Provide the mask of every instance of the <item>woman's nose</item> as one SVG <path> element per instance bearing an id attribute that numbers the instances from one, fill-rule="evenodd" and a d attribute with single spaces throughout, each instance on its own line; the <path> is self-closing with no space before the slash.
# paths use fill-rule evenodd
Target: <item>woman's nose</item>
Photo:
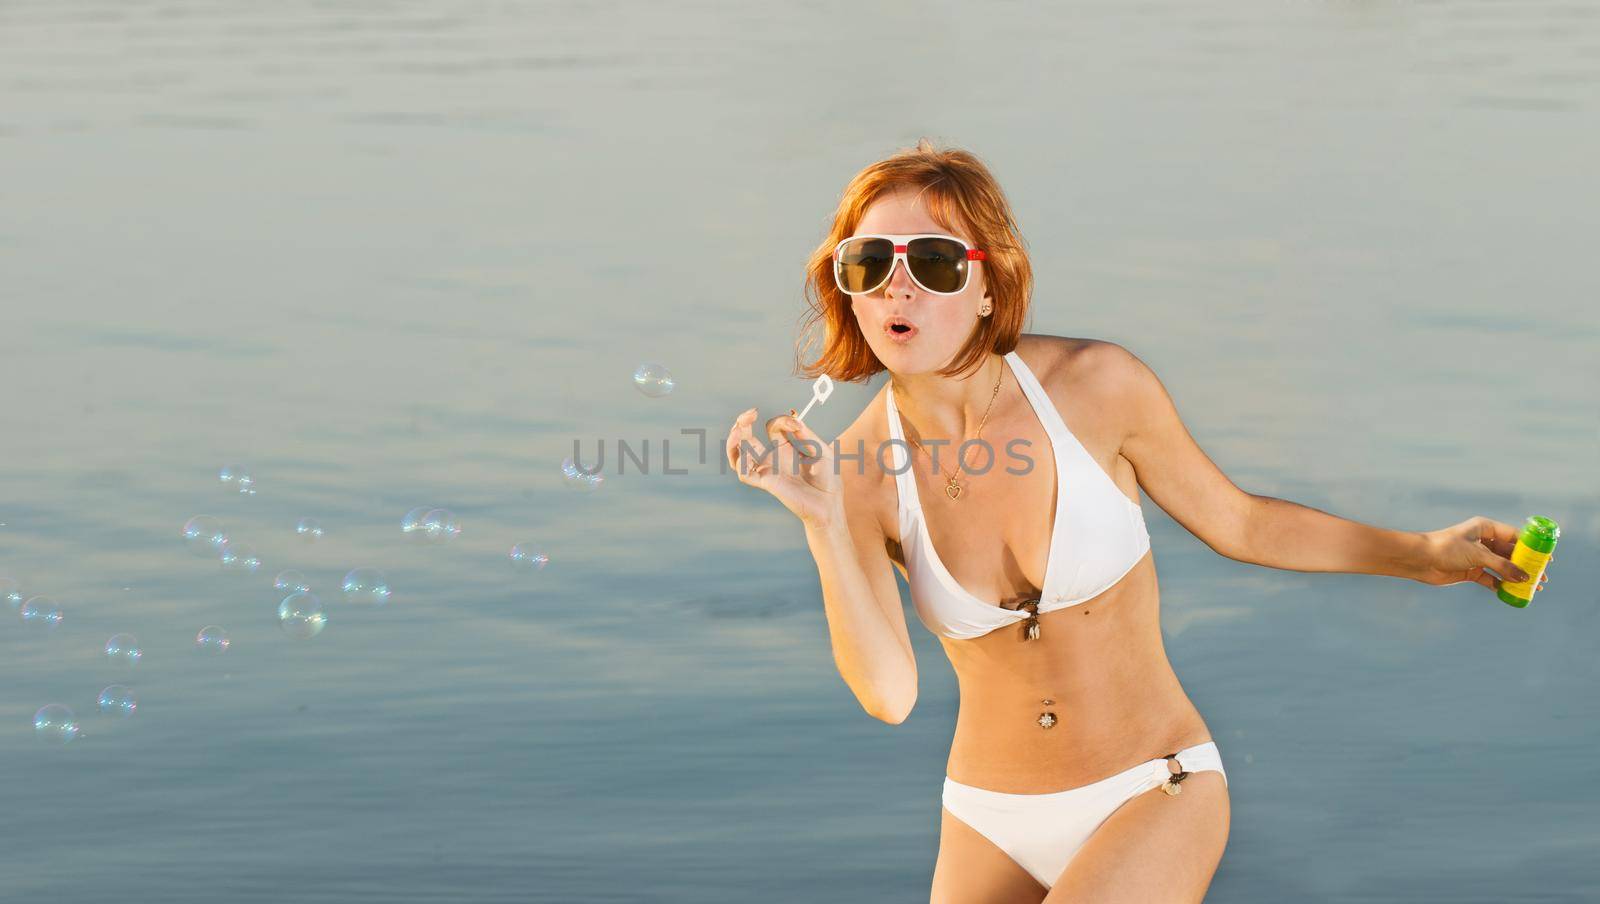
<path id="1" fill-rule="evenodd" d="M 903 262 L 897 260 L 892 265 L 892 269 L 888 279 L 885 284 L 885 291 L 889 294 L 911 294 L 914 284 Z"/>

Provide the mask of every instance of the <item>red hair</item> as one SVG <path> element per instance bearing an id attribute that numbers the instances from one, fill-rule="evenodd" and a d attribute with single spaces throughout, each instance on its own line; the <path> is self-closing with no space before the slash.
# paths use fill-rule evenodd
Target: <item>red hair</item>
<path id="1" fill-rule="evenodd" d="M 963 149 L 938 149 L 924 137 L 914 147 L 901 150 L 862 169 L 845 188 L 827 235 L 808 259 L 804 289 L 809 308 L 802 325 L 804 341 L 797 353 L 797 372 L 809 379 L 825 373 L 835 380 L 861 383 L 884 368 L 862 334 L 851 308 L 851 297 L 840 291 L 833 278 L 833 252 L 839 241 L 853 234 L 871 204 L 884 195 L 909 188 L 918 190 L 932 219 L 950 232 L 962 232 L 987 255 L 981 266 L 994 309 L 976 325 L 973 334 L 940 375 L 953 376 L 978 366 L 987 352 L 1003 354 L 1014 350 L 1027 316 L 1032 288 L 1031 264 L 1010 206 L 993 175 L 978 158 Z M 800 360 L 806 349 L 815 344 L 817 325 L 822 327 L 822 351 L 810 364 Z"/>

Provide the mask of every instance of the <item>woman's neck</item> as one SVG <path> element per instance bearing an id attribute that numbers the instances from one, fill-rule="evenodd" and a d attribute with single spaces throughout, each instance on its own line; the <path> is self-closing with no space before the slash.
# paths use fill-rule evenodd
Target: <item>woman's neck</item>
<path id="1" fill-rule="evenodd" d="M 979 368 L 963 376 L 950 377 L 934 372 L 905 376 L 890 374 L 895 404 L 907 422 L 908 432 L 921 442 L 933 439 L 949 441 L 953 447 L 974 436 L 987 411 L 992 419 L 991 400 L 995 400 L 995 386 L 1006 366 L 1003 356 L 990 352 Z"/>

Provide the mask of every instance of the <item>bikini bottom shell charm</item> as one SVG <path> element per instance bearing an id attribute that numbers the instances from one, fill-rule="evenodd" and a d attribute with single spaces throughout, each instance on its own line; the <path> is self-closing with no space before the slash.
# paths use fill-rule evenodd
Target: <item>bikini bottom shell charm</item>
<path id="1" fill-rule="evenodd" d="M 1184 771 L 1176 759 L 1176 752 L 1163 757 L 1168 760 L 1169 778 L 1162 786 L 1164 792 L 1170 796 L 1175 796 L 1181 793 L 1181 788 L 1178 784 L 1190 775 L 1188 771 Z"/>

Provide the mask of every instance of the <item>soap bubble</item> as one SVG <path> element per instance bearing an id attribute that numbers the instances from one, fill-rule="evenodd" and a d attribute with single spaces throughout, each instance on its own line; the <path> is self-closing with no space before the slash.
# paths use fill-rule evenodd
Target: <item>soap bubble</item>
<path id="1" fill-rule="evenodd" d="M 571 456 L 563 460 L 561 468 L 567 486 L 582 489 L 597 489 L 603 482 L 603 476 L 597 466 L 592 473 L 579 467 Z"/>
<path id="2" fill-rule="evenodd" d="M 8 577 L 0 577 L 0 598 L 4 599 L 14 611 L 21 607 L 24 597 L 16 581 Z"/>
<path id="3" fill-rule="evenodd" d="M 322 538 L 324 531 L 318 519 L 310 517 L 300 518 L 296 525 L 295 532 L 300 538 L 308 542 L 313 542 Z"/>
<path id="4" fill-rule="evenodd" d="M 225 567 L 246 573 L 255 573 L 262 563 L 251 545 L 237 541 L 229 540 L 223 545 L 220 555 L 220 560 Z"/>
<path id="5" fill-rule="evenodd" d="M 274 589 L 285 594 L 300 592 L 307 592 L 311 589 L 304 576 L 301 572 L 294 570 L 286 570 L 279 573 L 274 580 Z"/>
<path id="6" fill-rule="evenodd" d="M 531 543 L 519 543 L 512 546 L 510 552 L 510 558 L 514 565 L 523 570 L 542 570 L 548 562 L 548 556 Z"/>
<path id="7" fill-rule="evenodd" d="M 218 555 L 229 538 L 225 527 L 217 518 L 207 515 L 197 515 L 187 521 L 183 527 L 182 535 L 189 550 L 196 556 L 209 557 Z"/>
<path id="8" fill-rule="evenodd" d="M 639 365 L 633 375 L 633 382 L 640 392 L 649 397 L 662 397 L 670 393 L 675 388 L 675 382 L 665 366 L 659 364 L 646 362 Z"/>
<path id="9" fill-rule="evenodd" d="M 317 635 L 325 626 L 327 618 L 320 601 L 315 595 L 308 592 L 297 592 L 286 597 L 277 608 L 280 625 L 289 636 L 298 639 L 308 639 Z"/>
<path id="10" fill-rule="evenodd" d="M 104 714 L 126 717 L 133 715 L 137 708 L 137 697 L 132 689 L 121 685 L 112 685 L 103 689 L 99 694 L 98 701 L 99 710 Z"/>
<path id="11" fill-rule="evenodd" d="M 252 496 L 256 494 L 255 483 L 247 468 L 239 465 L 226 465 L 219 471 L 219 479 L 224 486 L 241 494 Z"/>
<path id="12" fill-rule="evenodd" d="M 142 651 L 135 636 L 127 633 L 119 633 L 112 636 L 107 642 L 105 648 L 105 654 L 108 659 L 120 666 L 131 667 L 137 664 L 142 656 Z"/>
<path id="13" fill-rule="evenodd" d="M 49 704 L 36 711 L 33 721 L 36 737 L 44 742 L 57 745 L 64 745 L 79 736 L 80 728 L 71 709 L 63 704 Z"/>
<path id="14" fill-rule="evenodd" d="M 375 568 L 362 567 L 351 570 L 343 579 L 342 588 L 346 602 L 376 606 L 380 606 L 387 602 L 392 594 L 384 574 Z"/>
<path id="15" fill-rule="evenodd" d="M 19 613 L 23 623 L 39 630 L 52 631 L 63 621 L 63 611 L 50 597 L 36 596 L 26 601 L 20 608 Z"/>
<path id="16" fill-rule="evenodd" d="M 447 509 L 431 509 L 425 514 L 421 523 L 421 532 L 428 539 L 434 541 L 448 540 L 458 536 L 461 531 L 460 525 L 454 513 Z"/>
<path id="17" fill-rule="evenodd" d="M 420 506 L 407 512 L 401 522 L 401 528 L 403 533 L 415 539 L 419 539 L 425 536 L 422 526 L 425 515 L 433 509 L 427 506 Z"/>
<path id="18" fill-rule="evenodd" d="M 219 654 L 224 652 L 230 647 L 230 641 L 224 629 L 215 625 L 209 625 L 202 628 L 196 636 L 195 645 L 198 650 L 210 654 Z"/>

